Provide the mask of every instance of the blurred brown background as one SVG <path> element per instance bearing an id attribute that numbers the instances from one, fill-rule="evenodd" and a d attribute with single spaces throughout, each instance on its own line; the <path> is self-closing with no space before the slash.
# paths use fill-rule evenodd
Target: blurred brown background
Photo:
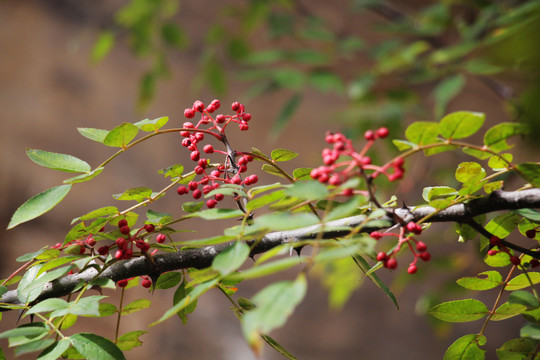
<path id="1" fill-rule="evenodd" d="M 120 123 L 168 115 L 172 126 L 183 123 L 183 109 L 197 99 L 209 102 L 213 94 L 192 92 L 191 82 L 198 69 L 196 53 L 202 51 L 196 44 L 190 51 L 174 54 L 170 59 L 173 74 L 170 80 L 159 83 L 155 100 L 143 115 L 135 109 L 140 75 L 146 65 L 121 46 L 117 46 L 103 62 L 93 67 L 89 60 L 89 54 L 98 33 L 107 23 L 122 1 L 22 1 L 0 1 L 0 227 L 5 229 L 12 213 L 28 198 L 59 183 L 68 176 L 36 166 L 24 155 L 27 147 L 75 155 L 95 166 L 113 153 L 114 149 L 103 147 L 80 136 L 76 127 L 111 129 Z M 429 286 L 449 280 L 440 275 L 416 278 L 405 290 L 396 292 L 401 308 L 398 312 L 381 291 L 367 280 L 341 312 L 328 311 L 326 293 L 315 277 L 311 281 L 307 297 L 285 326 L 270 334 L 286 348 L 301 359 L 439 359 L 451 342 L 460 335 L 479 331 L 481 324 L 477 322 L 438 332 L 433 331 L 429 319 L 414 309 L 423 310 L 417 301 Z M 94 181 L 76 185 L 62 204 L 42 217 L 9 231 L 0 230 L 0 278 L 5 278 L 19 266 L 13 259 L 23 254 L 63 239 L 71 219 L 98 207 L 113 204 L 112 195 L 134 186 L 147 186 L 158 190 L 168 182 L 155 171 L 187 159 L 176 135 L 164 135 L 118 158 Z M 212 291 L 201 299 L 197 309 L 185 326 L 175 318 L 150 329 L 146 325 L 159 318 L 171 303 L 172 291 L 158 291 L 152 296 L 142 289 L 128 292 L 128 302 L 144 295 L 152 300 L 152 308 L 122 318 L 121 333 L 138 329 L 150 331 L 142 337 L 145 345 L 126 354 L 129 359 L 255 359 L 243 339 L 240 327 L 224 296 Z M 256 147 L 266 152 L 277 147 L 289 148 L 302 154 L 287 168 L 318 165 L 325 130 L 341 126 L 333 114 L 342 106 L 338 98 L 308 92 L 300 109 L 279 140 L 272 142 L 267 135 L 278 110 L 286 99 L 281 93 L 276 93 L 245 103 L 253 117 L 247 137 L 231 131 L 231 141 L 240 148 Z M 491 123 L 506 119 L 497 97 L 472 79 L 466 91 L 450 104 L 452 110 L 473 110 L 486 112 Z M 219 1 L 183 2 L 179 18 L 195 45 L 219 7 Z M 487 334 L 492 347 L 516 335 L 520 319 L 515 322 L 505 322 L 503 330 L 494 323 L 488 326 Z M 77 331 L 95 331 L 110 337 L 116 323 L 112 318 L 80 320 Z M 331 20 L 338 21 L 343 3 L 316 1 L 312 6 Z M 401 186 L 408 190 L 423 178 L 428 165 L 411 164 L 413 178 Z M 177 212 L 181 203 L 174 195 L 166 197 L 157 204 L 160 211 Z M 370 24 L 375 21 L 372 15 L 350 24 L 369 40 Z M 439 241 L 455 242 L 452 225 L 439 228 Z M 249 297 L 264 285 L 251 282 L 241 286 L 240 295 Z M 13 326 L 18 314 L 12 312 L 2 314 L 1 331 Z M 201 237 L 215 235 L 215 230 L 203 223 L 191 223 Z M 451 245 L 471 257 L 474 244 Z M 281 359 L 280 355 L 266 348 L 262 359 Z M 220 101 L 226 106 L 237 99 L 232 91 Z M 380 275 L 391 284 L 396 275 L 385 271 Z M 8 359 L 14 358 L 5 341 L 0 341 Z M 483 269 L 480 264 L 477 269 L 467 269 L 463 276 Z M 494 295 L 486 294 L 487 304 L 491 303 Z M 419 194 L 407 197 L 413 204 Z M 130 205 L 116 202 L 121 209 Z M 108 290 L 105 295 L 116 296 Z"/>

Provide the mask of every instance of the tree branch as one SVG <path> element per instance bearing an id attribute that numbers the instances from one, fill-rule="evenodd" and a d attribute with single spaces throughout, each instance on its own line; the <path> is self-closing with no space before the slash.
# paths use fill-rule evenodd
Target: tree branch
<path id="1" fill-rule="evenodd" d="M 190 268 L 204 268 L 210 266 L 215 256 L 228 247 L 229 243 L 195 249 L 189 249 L 172 253 L 158 254 L 153 257 L 155 265 L 151 264 L 145 257 L 139 257 L 115 263 L 98 275 L 98 269 L 91 267 L 77 274 L 68 275 L 51 283 L 46 284 L 36 302 L 49 298 L 64 296 L 74 291 L 81 282 L 87 283 L 96 279 L 110 279 L 116 281 L 143 275 L 156 276 L 156 268 L 162 273 L 175 270 Z M 390 210 L 406 222 L 419 220 L 428 215 L 433 214 L 429 219 L 430 222 L 452 222 L 465 223 L 470 219 L 479 215 L 502 210 L 513 210 L 529 208 L 540 208 L 540 188 L 513 192 L 495 191 L 489 195 L 472 200 L 467 203 L 452 206 L 435 214 L 436 209 L 428 206 L 416 207 L 408 207 Z M 264 237 L 253 244 L 251 255 L 262 253 L 281 244 L 316 238 L 331 239 L 348 235 L 353 229 L 361 227 L 362 232 L 369 232 L 380 229 L 390 227 L 396 223 L 392 216 L 386 215 L 376 220 L 384 220 L 387 226 L 381 226 L 380 222 L 371 225 L 366 215 L 358 215 L 329 222 L 324 225 L 322 235 L 320 224 L 293 230 L 267 233 Z M 12 304 L 21 304 L 15 289 L 7 292 L 2 296 L 1 303 Z"/>

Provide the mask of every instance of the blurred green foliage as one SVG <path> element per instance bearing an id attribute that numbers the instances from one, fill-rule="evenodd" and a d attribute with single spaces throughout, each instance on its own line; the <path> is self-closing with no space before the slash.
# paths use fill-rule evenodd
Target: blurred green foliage
<path id="1" fill-rule="evenodd" d="M 230 90 L 232 79 L 244 82 L 244 93 L 234 95 L 245 100 L 278 91 L 289 94 L 275 122 L 274 134 L 278 134 L 294 115 L 307 91 L 319 92 L 344 105 L 339 117 L 352 135 L 361 133 L 373 123 L 399 128 L 408 114 L 425 120 L 440 120 L 453 99 L 465 90 L 473 78 L 483 83 L 486 91 L 494 92 L 508 104 L 508 118 L 529 122 L 535 130 L 540 130 L 538 122 L 540 86 L 538 75 L 540 68 L 540 51 L 535 41 L 540 31 L 540 1 L 451 1 L 419 2 L 415 5 L 374 0 L 353 0 L 336 6 L 343 21 L 338 23 L 324 12 L 324 4 L 283 0 L 276 1 L 252 0 L 233 5 L 224 3 L 209 13 L 219 14 L 208 25 L 202 46 L 189 43 L 189 31 L 178 20 L 182 11 L 179 0 L 130 0 L 116 14 L 117 28 L 104 31 L 97 39 L 91 58 L 96 62 L 104 58 L 119 36 L 127 31 L 128 46 L 137 57 L 151 58 L 150 67 L 141 77 L 139 103 L 143 109 L 155 96 L 156 81 L 170 76 L 170 66 L 167 60 L 171 50 L 184 51 L 200 58 L 200 68 L 193 80 L 194 90 L 209 89 L 218 97 Z"/>

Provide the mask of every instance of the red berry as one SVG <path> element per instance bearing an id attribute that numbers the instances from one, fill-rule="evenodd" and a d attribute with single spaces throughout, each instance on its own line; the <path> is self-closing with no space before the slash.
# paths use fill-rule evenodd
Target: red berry
<path id="1" fill-rule="evenodd" d="M 147 277 L 145 279 L 144 277 L 141 283 L 141 285 L 145 288 L 149 288 L 153 285 L 152 284 L 151 280 Z"/>
<path id="2" fill-rule="evenodd" d="M 205 153 L 209 153 L 209 154 L 214 152 L 213 146 L 210 144 L 204 146 L 203 150 Z"/>
<path id="3" fill-rule="evenodd" d="M 526 235 L 527 237 L 532 239 L 536 237 L 536 233 L 537 233 L 535 229 L 531 229 L 526 231 Z"/>
<path id="4" fill-rule="evenodd" d="M 354 195 L 354 190 L 352 188 L 348 188 L 344 190 L 343 189 L 342 195 L 346 196 L 350 196 Z"/>
<path id="5" fill-rule="evenodd" d="M 240 185 L 242 182 L 241 178 L 237 175 L 235 175 L 231 180 L 231 182 L 235 184 Z"/>
<path id="6" fill-rule="evenodd" d="M 120 228 L 128 225 L 128 224 L 127 220 L 123 219 L 118 222 L 118 227 Z"/>
<path id="7" fill-rule="evenodd" d="M 427 245 L 421 241 L 418 241 L 416 245 L 416 249 L 420 252 L 425 252 L 427 249 Z"/>
<path id="8" fill-rule="evenodd" d="M 329 180 L 329 184 L 332 185 L 337 186 L 341 184 L 341 180 L 339 176 L 340 175 L 335 174 L 331 176 Z"/>
<path id="9" fill-rule="evenodd" d="M 126 248 L 127 244 L 127 240 L 125 238 L 121 237 L 119 238 L 117 238 L 116 243 L 118 247 L 120 250 L 124 250 Z"/>
<path id="10" fill-rule="evenodd" d="M 531 267 L 534 268 L 539 266 L 540 265 L 540 261 L 536 259 L 532 259 L 530 262 Z"/>
<path id="11" fill-rule="evenodd" d="M 220 105 L 220 101 L 216 99 L 214 99 L 211 103 L 212 107 L 213 105 L 216 110 L 219 109 Z"/>
<path id="12" fill-rule="evenodd" d="M 96 244 L 96 240 L 93 237 L 89 236 L 85 241 L 86 244 L 92 247 Z"/>
<path id="13" fill-rule="evenodd" d="M 368 141 L 372 141 L 375 140 L 376 137 L 374 132 L 371 130 L 367 130 L 364 134 L 364 138 Z"/>
<path id="14" fill-rule="evenodd" d="M 325 141 L 329 144 L 333 144 L 334 142 L 334 135 L 330 133 L 328 133 L 325 137 Z"/>
<path id="15" fill-rule="evenodd" d="M 204 139 L 204 133 L 198 132 L 196 134 L 195 132 L 195 136 L 194 134 L 196 140 L 199 141 L 205 140 Z"/>
<path id="16" fill-rule="evenodd" d="M 198 185 L 198 183 L 194 181 L 190 181 L 188 184 L 189 189 L 193 191 L 193 190 L 197 189 Z"/>
<path id="17" fill-rule="evenodd" d="M 161 244 L 165 242 L 166 240 L 166 236 L 163 234 L 158 234 L 156 238 L 156 242 Z"/>
<path id="18" fill-rule="evenodd" d="M 150 233 L 154 231 L 155 230 L 155 226 L 152 224 L 146 224 L 144 227 L 148 234 L 149 233 Z"/>
<path id="19" fill-rule="evenodd" d="M 247 123 L 243 121 L 239 124 L 239 128 L 241 131 L 245 131 L 249 130 L 249 127 Z"/>
<path id="20" fill-rule="evenodd" d="M 183 137 L 187 137 L 186 138 L 190 136 L 190 132 L 188 131 L 180 131 L 180 135 Z"/>
<path id="21" fill-rule="evenodd" d="M 368 165 L 372 163 L 372 161 L 370 157 L 368 156 L 364 156 L 361 160 L 361 165 Z"/>
<path id="22" fill-rule="evenodd" d="M 182 185 L 177 188 L 177 191 L 178 195 L 183 195 L 189 192 L 188 188 L 186 188 L 186 187 Z"/>
<path id="23" fill-rule="evenodd" d="M 394 166 L 399 168 L 403 166 L 404 162 L 404 159 L 401 157 L 396 158 L 393 162 L 393 164 Z"/>
<path id="24" fill-rule="evenodd" d="M 407 272 L 410 274 L 415 274 L 417 271 L 417 266 L 413 264 L 409 265 Z"/>
<path id="25" fill-rule="evenodd" d="M 207 106 L 205 110 L 205 112 L 212 113 L 216 110 L 214 106 L 211 104 Z"/>
<path id="26" fill-rule="evenodd" d="M 232 111 L 238 112 L 240 110 L 241 106 L 242 105 L 238 102 L 233 102 L 231 106 Z"/>
<path id="27" fill-rule="evenodd" d="M 370 237 L 375 238 L 373 239 L 378 240 L 383 237 L 383 234 L 377 231 L 372 231 L 374 232 L 370 233 Z"/>
<path id="28" fill-rule="evenodd" d="M 390 258 L 386 263 L 387 267 L 392 270 L 397 268 L 397 262 L 394 258 Z"/>
<path id="29" fill-rule="evenodd" d="M 220 201 L 224 199 L 224 195 L 220 193 L 218 193 L 214 195 L 214 197 L 216 201 Z"/>
<path id="30" fill-rule="evenodd" d="M 192 151 L 190 155 L 191 160 L 196 161 L 198 161 L 200 157 L 200 155 L 199 151 L 195 150 L 196 151 Z"/>
<path id="31" fill-rule="evenodd" d="M 52 248 L 53 249 L 60 249 L 63 245 L 63 244 L 59 242 L 60 243 L 56 243 Z"/>
<path id="32" fill-rule="evenodd" d="M 431 254 L 428 252 L 424 252 L 419 255 L 422 260 L 426 262 L 428 262 L 431 258 Z"/>
<path id="33" fill-rule="evenodd" d="M 247 122 L 252 119 L 250 118 L 252 117 L 250 113 L 245 113 L 242 115 L 242 119 Z"/>
<path id="34" fill-rule="evenodd" d="M 103 256 L 107 255 L 109 251 L 109 247 L 107 246 L 103 246 L 99 248 L 98 249 L 98 254 L 102 256 Z"/>
<path id="35" fill-rule="evenodd" d="M 194 190 L 192 195 L 194 199 L 199 199 L 202 195 L 202 194 L 201 190 L 197 189 L 195 190 Z"/>
<path id="36" fill-rule="evenodd" d="M 240 157 L 237 163 L 239 164 L 237 165 L 246 165 L 248 162 L 247 158 L 243 156 L 241 157 Z"/>
<path id="37" fill-rule="evenodd" d="M 132 249 L 126 249 L 125 252 L 124 259 L 129 259 L 133 256 L 133 252 Z"/>
<path id="38" fill-rule="evenodd" d="M 203 112 L 205 108 L 204 103 L 202 103 L 202 102 L 198 100 L 194 102 L 193 107 L 194 110 L 199 112 Z"/>
<path id="39" fill-rule="evenodd" d="M 496 236 L 492 236 L 490 239 L 490 244 L 493 246 L 497 246 L 501 245 L 501 239 Z"/>
<path id="40" fill-rule="evenodd" d="M 183 128 L 190 129 L 194 128 L 194 127 L 193 123 L 189 122 L 184 122 L 183 124 Z"/>
<path id="41" fill-rule="evenodd" d="M 130 233 L 130 228 L 127 226 L 123 226 L 120 228 L 120 232 L 125 235 L 129 235 Z"/>
<path id="42" fill-rule="evenodd" d="M 206 203 L 207 207 L 209 208 L 213 208 L 217 205 L 217 201 L 214 199 L 209 199 Z"/>
<path id="43" fill-rule="evenodd" d="M 384 138 L 388 136 L 389 135 L 389 131 L 386 127 L 382 127 L 377 130 L 376 135 L 380 138 Z"/>
<path id="44" fill-rule="evenodd" d="M 188 138 L 186 138 L 182 140 L 182 146 L 187 147 L 189 147 L 191 144 L 191 140 Z"/>
<path id="45" fill-rule="evenodd" d="M 489 250 L 489 252 L 488 250 L 487 255 L 492 256 L 498 253 L 498 251 L 493 249 Z"/>
<path id="46" fill-rule="evenodd" d="M 117 281 L 117 285 L 122 288 L 125 288 L 128 284 L 128 280 L 124 279 Z"/>
<path id="47" fill-rule="evenodd" d="M 226 121 L 226 117 L 224 115 L 220 114 L 218 115 L 217 115 L 215 120 L 216 120 L 217 123 L 224 123 Z"/>
<path id="48" fill-rule="evenodd" d="M 117 250 L 115 253 L 115 257 L 117 260 L 121 260 L 124 256 L 124 252 L 121 250 Z"/>
<path id="49" fill-rule="evenodd" d="M 511 263 L 516 266 L 520 265 L 521 263 L 521 261 L 519 257 L 515 256 L 511 256 L 510 259 Z"/>
<path id="50" fill-rule="evenodd" d="M 195 111 L 193 109 L 189 108 L 187 109 L 185 109 L 184 114 L 185 117 L 189 119 L 193 118 L 195 115 Z"/>
<path id="51" fill-rule="evenodd" d="M 379 252 L 377 255 L 377 261 L 384 261 L 388 259 L 387 254 L 383 252 Z"/>
<path id="52" fill-rule="evenodd" d="M 200 175 L 203 174 L 204 170 L 204 168 L 200 166 L 196 166 L 194 170 L 196 174 Z"/>

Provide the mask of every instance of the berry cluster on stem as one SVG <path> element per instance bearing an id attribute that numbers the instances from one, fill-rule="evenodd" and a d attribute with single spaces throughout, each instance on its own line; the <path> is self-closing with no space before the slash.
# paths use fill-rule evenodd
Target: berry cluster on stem
<path id="1" fill-rule="evenodd" d="M 392 270 L 397 268 L 398 264 L 396 256 L 405 244 L 414 256 L 414 260 L 410 263 L 407 271 L 409 274 L 413 274 L 417 272 L 417 261 L 420 259 L 426 262 L 431 259 L 431 254 L 427 251 L 428 247 L 425 243 L 416 239 L 412 234 L 419 235 L 422 233 L 422 229 L 420 225 L 410 221 L 406 226 L 400 228 L 400 234 L 392 233 L 383 233 L 376 231 L 373 232 L 369 235 L 376 240 L 378 240 L 386 236 L 393 236 L 398 237 L 398 242 L 396 247 L 388 253 L 380 252 L 377 255 L 377 260 L 383 263 L 384 267 Z"/>
<path id="2" fill-rule="evenodd" d="M 322 156 L 324 165 L 318 167 L 312 170 L 310 174 L 312 178 L 319 181 L 324 184 L 338 186 L 344 183 L 351 178 L 367 171 L 371 171 L 370 176 L 374 178 L 381 174 L 385 175 L 391 182 L 402 178 L 404 173 L 404 162 L 403 158 L 398 158 L 391 162 L 382 166 L 372 164 L 372 159 L 366 154 L 376 140 L 386 138 L 390 131 L 385 127 L 381 127 L 375 131 L 371 130 L 366 131 L 364 135 L 366 142 L 364 146 L 360 151 L 356 151 L 351 140 L 341 133 L 327 133 L 324 140 L 333 147 L 323 149 Z M 353 195 L 351 189 L 344 190 L 344 195 Z M 393 168 L 392 172 L 388 171 Z"/>
<path id="3" fill-rule="evenodd" d="M 203 102 L 196 100 L 192 107 L 185 109 L 184 114 L 186 118 L 191 119 L 195 118 L 196 114 L 200 112 L 200 118 L 197 123 L 185 122 L 180 134 L 183 138 L 182 145 L 190 151 L 190 159 L 196 163 L 194 173 L 203 177 L 197 181 L 192 180 L 187 185 L 182 185 L 177 188 L 177 193 L 181 196 L 190 192 L 194 199 L 198 199 L 212 191 L 217 189 L 223 184 L 250 185 L 257 183 L 258 179 L 257 175 L 252 175 L 242 178 L 242 174 L 248 170 L 248 163 L 253 162 L 253 157 L 249 155 L 243 155 L 239 157 L 229 144 L 225 135 L 225 129 L 231 123 L 237 123 L 241 132 L 249 129 L 248 123 L 252 118 L 251 114 L 245 111 L 245 106 L 237 102 L 232 102 L 231 109 L 237 114 L 233 115 L 218 114 L 215 116 L 211 115 L 221 107 L 219 100 L 213 100 L 206 108 Z M 206 154 L 218 153 L 225 155 L 225 161 L 215 166 L 210 166 L 209 160 L 203 157 L 198 146 L 201 141 L 205 139 L 205 133 L 213 136 L 225 145 L 226 151 L 216 149 L 210 144 L 205 145 L 201 150 Z M 213 208 L 225 197 L 220 193 L 215 193 L 214 197 L 206 201 L 207 208 Z"/>

